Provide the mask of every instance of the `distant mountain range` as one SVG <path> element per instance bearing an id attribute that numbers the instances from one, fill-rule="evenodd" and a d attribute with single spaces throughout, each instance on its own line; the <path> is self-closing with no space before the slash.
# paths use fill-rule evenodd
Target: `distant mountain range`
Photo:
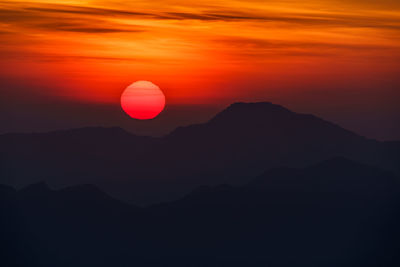
<path id="1" fill-rule="evenodd" d="M 32 184 L 18 191 L 6 185 L 0 186 L 0 230 L 2 253 L 0 266 L 54 266 L 97 267 L 122 266 L 172 266 L 176 267 L 193 266 L 278 266 L 286 267 L 308 266 L 399 266 L 398 241 L 400 237 L 400 178 L 390 172 L 341 158 L 335 158 L 303 168 L 274 168 L 258 176 L 241 186 L 224 185 L 199 187 L 179 200 L 162 203 L 143 208 L 127 204 L 111 197 L 92 185 L 78 185 L 53 191 L 46 183 Z"/>
<path id="2" fill-rule="evenodd" d="M 400 174 L 400 142 L 380 142 L 367 139 L 329 122 L 311 115 L 296 113 L 278 105 L 263 103 L 235 103 L 218 114 L 207 123 L 178 128 L 166 136 L 159 138 L 136 136 L 118 128 L 87 128 L 45 133 L 23 134 L 5 134 L 0 136 L 0 145 L 1 183 L 19 187 L 40 181 L 45 181 L 52 186 L 58 188 L 84 183 L 95 184 L 108 193 L 121 199 L 138 204 L 154 203 L 178 198 L 190 190 L 201 185 L 216 185 L 221 183 L 235 185 L 243 184 L 271 168 L 282 167 L 302 167 L 335 157 L 343 157 Z"/>

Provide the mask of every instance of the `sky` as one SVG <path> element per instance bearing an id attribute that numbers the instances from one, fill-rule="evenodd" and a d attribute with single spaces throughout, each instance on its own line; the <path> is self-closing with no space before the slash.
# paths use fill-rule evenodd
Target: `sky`
<path id="1" fill-rule="evenodd" d="M 400 138 L 400 108 L 398 104 L 400 93 L 400 0 L 341 0 L 221 1 L 177 1 L 169 0 L 137 1 L 98 0 L 90 1 L 48 1 L 0 1 L 0 105 L 1 132 L 26 131 L 37 131 L 97 125 L 122 127 L 141 134 L 161 135 L 180 125 L 205 121 L 225 106 L 238 101 L 268 101 L 283 105 L 295 111 L 315 114 L 369 137 L 387 140 Z M 156 119 L 145 123 L 131 120 L 122 112 L 119 103 L 121 94 L 126 87 L 136 80 L 148 80 L 159 86 L 166 96 L 166 110 Z"/>

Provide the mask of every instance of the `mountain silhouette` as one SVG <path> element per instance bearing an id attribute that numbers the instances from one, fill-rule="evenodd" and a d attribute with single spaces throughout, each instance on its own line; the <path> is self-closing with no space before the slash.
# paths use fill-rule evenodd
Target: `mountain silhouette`
<path id="1" fill-rule="evenodd" d="M 350 161 L 344 158 L 338 157 L 302 169 L 288 168 L 278 168 L 269 170 L 259 177 L 250 182 L 248 186 L 255 189 L 266 188 L 272 192 L 290 191 L 290 190 L 306 192 L 345 193 L 358 194 L 384 194 L 391 193 L 399 188 L 400 182 L 397 177 L 389 172 L 384 173 L 381 169 Z M 385 176 L 385 179 L 380 178 Z"/>
<path id="2" fill-rule="evenodd" d="M 57 190 L 52 189 L 44 183 L 33 184 L 19 190 L 6 186 L 0 186 L 0 202 L 1 210 L 1 246 L 7 248 L 5 256 L 0 259 L 3 266 L 208 266 L 381 266 L 397 266 L 400 262 L 397 245 L 400 234 L 398 226 L 400 222 L 400 192 L 399 177 L 390 172 L 341 158 L 335 158 L 302 168 L 275 168 L 267 171 L 242 186 L 223 185 L 198 187 L 181 199 L 142 208 L 126 204 L 107 195 L 93 185 L 80 185 Z"/>
<path id="3" fill-rule="evenodd" d="M 218 114 L 207 123 L 178 128 L 166 136 L 159 138 L 137 136 L 126 132 L 119 128 L 87 128 L 36 134 L 6 134 L 0 136 L 1 183 L 19 187 L 40 181 L 45 181 L 55 188 L 59 188 L 83 183 L 94 184 L 112 195 L 133 203 L 144 204 L 176 199 L 200 185 L 230 184 L 235 185 L 246 183 L 250 177 L 262 174 L 265 170 L 279 166 L 301 167 L 334 157 L 344 157 L 392 171 L 400 174 L 400 142 L 380 142 L 367 139 L 313 115 L 295 113 L 281 106 L 265 102 L 258 103 L 234 103 Z"/>

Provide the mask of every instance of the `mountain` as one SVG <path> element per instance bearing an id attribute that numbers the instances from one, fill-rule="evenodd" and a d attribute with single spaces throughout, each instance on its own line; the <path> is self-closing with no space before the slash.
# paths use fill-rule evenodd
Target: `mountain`
<path id="1" fill-rule="evenodd" d="M 317 164 L 300 169 L 290 168 L 279 168 L 271 169 L 249 183 L 248 186 L 255 190 L 261 188 L 265 191 L 267 189 L 272 193 L 278 193 L 284 191 L 292 191 L 308 193 L 317 191 L 322 193 L 347 193 L 355 195 L 366 194 L 377 194 L 384 195 L 395 192 L 400 186 L 400 180 L 392 173 L 373 167 L 347 160 L 347 159 L 338 157 L 327 160 Z"/>
<path id="2" fill-rule="evenodd" d="M 119 128 L 88 128 L 38 134 L 8 134 L 0 136 L 1 183 L 19 187 L 43 180 L 56 188 L 83 183 L 95 184 L 112 195 L 134 203 L 145 204 L 178 198 L 188 191 L 200 185 L 233 184 L 243 184 L 251 177 L 258 175 L 271 168 L 281 166 L 300 167 L 315 163 L 322 160 L 340 156 L 400 173 L 400 147 L 398 142 L 379 142 L 365 138 L 324 120 L 311 115 L 295 113 L 281 106 L 264 102 L 259 103 L 235 103 L 225 109 L 207 123 L 178 128 L 170 134 L 160 138 L 155 138 L 132 135 Z"/>
<path id="3" fill-rule="evenodd" d="M 52 189 L 44 183 L 34 184 L 17 191 L 7 186 L 0 186 L 0 205 L 9 208 L 0 210 L 3 220 L 0 221 L 1 246 L 8 249 L 5 257 L 0 258 L 2 266 L 166 266 L 330 266 L 399 266 L 400 261 L 397 245 L 400 235 L 399 225 L 400 221 L 400 178 L 392 173 L 370 166 L 339 158 L 335 158 L 302 168 L 277 168 L 269 170 L 242 186 L 223 185 L 199 187 L 181 199 L 141 208 L 123 203 L 110 197 L 94 186 L 80 185 L 58 190 Z"/>
<path id="4" fill-rule="evenodd" d="M 56 190 L 51 189 L 46 183 L 40 182 L 23 188 L 0 198 L 0 206 L 8 207 L 0 209 L 3 220 L 0 223 L 1 247 L 6 248 L 6 253 L 0 259 L 0 266 L 69 266 L 71 260 L 78 266 L 86 266 L 80 259 L 80 253 L 86 251 L 82 257 L 86 259 L 91 258 L 92 266 L 96 265 L 96 253 L 104 247 L 117 242 L 121 245 L 125 245 L 122 236 L 131 225 L 138 227 L 145 224 L 140 220 L 144 219 L 142 209 L 125 203 L 111 197 L 92 185 L 79 185 Z M 101 243 L 95 239 L 107 242 L 108 244 Z M 6 188 L 10 192 L 8 187 L 0 186 L 0 188 Z"/>
<path id="5" fill-rule="evenodd" d="M 231 175 L 239 173 L 246 176 L 251 172 L 255 174 L 261 173 L 267 167 L 291 165 L 296 166 L 302 166 L 335 156 L 342 156 L 355 157 L 363 150 L 375 146 L 376 142 L 368 140 L 336 125 L 311 115 L 300 114 L 292 112 L 281 106 L 263 102 L 261 103 L 234 103 L 205 124 L 179 128 L 166 137 L 169 148 L 164 151 L 174 149 L 182 156 L 181 161 L 190 158 L 189 166 L 194 165 L 192 169 L 198 167 L 198 162 L 206 162 L 206 167 L 216 172 L 225 172 L 231 169 Z M 186 162 L 185 167 L 189 168 Z"/>

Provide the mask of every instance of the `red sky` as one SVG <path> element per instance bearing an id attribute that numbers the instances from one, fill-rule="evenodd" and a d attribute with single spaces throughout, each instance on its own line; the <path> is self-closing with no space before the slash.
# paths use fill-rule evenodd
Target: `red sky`
<path id="1" fill-rule="evenodd" d="M 175 1 L 171 0 L 139 1 L 49 1 L 1 1 L 0 6 L 0 81 L 3 107 L 9 109 L 6 113 L 17 117 L 14 111 L 30 114 L 51 112 L 51 105 L 59 102 L 85 106 L 118 105 L 120 96 L 125 87 L 137 80 L 149 80 L 160 86 L 166 96 L 167 105 L 223 106 L 235 101 L 271 101 L 299 111 L 315 113 L 351 126 L 345 119 L 347 113 L 356 120 L 375 116 L 376 123 L 387 117 L 386 134 L 399 115 L 398 105 L 400 77 L 400 2 L 396 0 L 366 1 L 357 0 L 259 1 Z M 26 129 L 9 125 L 1 131 Z M 39 121 L 41 115 L 31 115 Z"/>

